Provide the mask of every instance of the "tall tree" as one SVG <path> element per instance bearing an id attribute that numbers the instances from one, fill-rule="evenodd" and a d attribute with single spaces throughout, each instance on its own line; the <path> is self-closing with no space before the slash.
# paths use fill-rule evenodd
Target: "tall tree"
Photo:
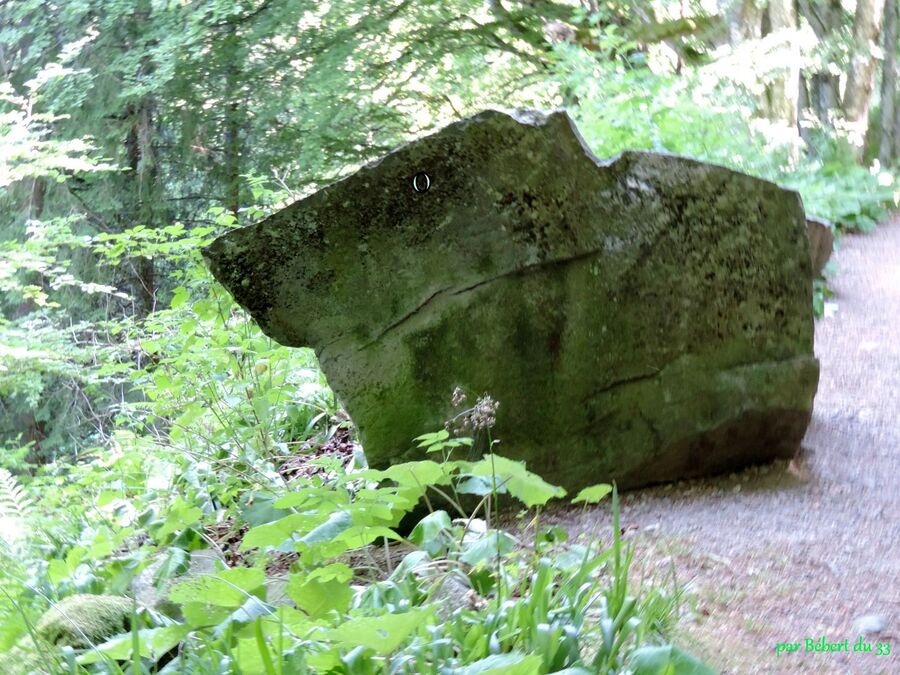
<path id="1" fill-rule="evenodd" d="M 761 38 L 762 20 L 765 9 L 764 5 L 753 0 L 719 0 L 719 11 L 725 17 L 729 41 L 733 46 L 749 40 L 755 40 Z"/>
<path id="2" fill-rule="evenodd" d="M 804 75 L 807 86 L 807 103 L 821 124 L 829 128 L 833 125 L 835 112 L 839 111 L 841 102 L 839 77 L 829 66 L 830 59 L 827 46 L 835 41 L 840 32 L 845 13 L 840 0 L 798 0 L 797 6 L 800 13 L 812 29 L 819 43 L 820 56 L 824 56 L 819 67 L 812 70 Z"/>
<path id="3" fill-rule="evenodd" d="M 880 98 L 881 102 L 880 113 L 880 132 L 879 159 L 882 165 L 889 166 L 900 154 L 900 139 L 897 134 L 900 130 L 900 112 L 897 105 L 897 67 L 898 35 L 897 31 L 898 11 L 898 0 L 886 0 L 884 18 L 884 36 L 883 45 L 884 57 L 881 82 Z"/>
<path id="4" fill-rule="evenodd" d="M 863 143 L 868 125 L 868 116 L 877 62 L 876 53 L 879 40 L 884 0 L 857 0 L 853 26 L 853 43 L 852 52 L 847 72 L 847 80 L 842 102 L 843 113 L 855 136 L 854 140 L 861 156 Z"/>
<path id="5" fill-rule="evenodd" d="M 772 34 L 780 37 L 786 56 L 785 62 L 772 79 L 768 89 L 768 110 L 770 118 L 779 122 L 787 133 L 787 139 L 799 134 L 798 115 L 800 84 L 800 52 L 797 40 L 797 16 L 793 0 L 770 0 L 767 10 L 767 17 Z M 792 152 L 797 152 L 797 143 L 791 143 Z"/>

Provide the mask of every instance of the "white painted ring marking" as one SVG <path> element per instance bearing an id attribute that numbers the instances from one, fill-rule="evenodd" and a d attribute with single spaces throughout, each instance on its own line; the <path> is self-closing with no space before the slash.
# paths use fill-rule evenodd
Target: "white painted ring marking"
<path id="1" fill-rule="evenodd" d="M 431 184 L 431 180 L 427 173 L 423 172 L 419 172 L 413 177 L 412 182 L 413 188 L 415 192 L 420 193 L 424 193 L 428 191 Z M 424 179 L 424 187 L 420 187 L 420 179 Z"/>

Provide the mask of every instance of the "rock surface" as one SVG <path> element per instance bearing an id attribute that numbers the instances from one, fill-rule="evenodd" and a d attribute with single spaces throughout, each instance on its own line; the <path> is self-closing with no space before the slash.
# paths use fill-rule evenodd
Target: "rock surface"
<path id="1" fill-rule="evenodd" d="M 487 391 L 501 403 L 492 436 L 503 440 L 497 452 L 526 461 L 530 469 L 571 490 L 614 478 L 625 488 L 734 469 L 746 464 L 794 454 L 809 422 L 819 372 L 813 349 L 810 252 L 803 209 L 797 194 L 724 168 L 668 155 L 631 152 L 601 163 L 587 150 L 566 113 L 486 111 L 409 144 L 257 224 L 224 235 L 204 251 L 213 272 L 273 339 L 290 346 L 313 346 L 329 382 L 358 426 L 369 463 L 375 467 L 422 456 L 410 439 L 440 427 L 451 412 L 450 394 L 457 385 L 476 395 Z M 413 177 L 425 171 L 431 189 L 417 193 Z"/>
<path id="2" fill-rule="evenodd" d="M 813 274 L 817 277 L 821 275 L 832 254 L 834 245 L 834 226 L 827 221 L 807 216 L 807 234 L 809 241 L 810 252 Z"/>
<path id="3" fill-rule="evenodd" d="M 174 585 L 196 577 L 215 574 L 225 566 L 223 558 L 211 549 L 190 551 L 185 570 L 180 575 L 156 581 L 166 559 L 165 553 L 159 555 L 132 580 L 132 592 L 138 606 L 161 612 L 173 618 L 181 618 L 181 607 L 167 598 L 169 592 Z"/>
<path id="4" fill-rule="evenodd" d="M 133 608 L 132 600 L 124 597 L 107 595 L 77 594 L 66 597 L 52 605 L 14 644 L 0 652 L 0 672 L 4 675 L 33 675 L 37 673 L 63 672 L 54 668 L 63 664 L 53 658 L 59 655 L 58 647 L 62 646 L 83 649 L 102 644 L 107 640 L 129 630 Z"/>
<path id="5" fill-rule="evenodd" d="M 51 644 L 83 648 L 98 644 L 113 636 L 128 631 L 133 605 L 131 600 L 124 597 L 104 595 L 76 594 L 63 599 L 45 612 L 35 625 L 35 632 L 37 637 Z"/>
<path id="6" fill-rule="evenodd" d="M 853 630 L 855 634 L 864 635 L 877 634 L 883 632 L 887 626 L 887 620 L 884 616 L 875 614 L 868 614 L 857 617 L 853 623 Z"/>

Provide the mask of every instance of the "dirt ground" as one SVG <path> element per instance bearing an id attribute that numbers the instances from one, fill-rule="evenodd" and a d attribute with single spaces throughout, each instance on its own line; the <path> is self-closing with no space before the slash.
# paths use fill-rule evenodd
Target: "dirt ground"
<path id="1" fill-rule="evenodd" d="M 833 258 L 839 268 L 831 283 L 839 311 L 816 324 L 816 351 L 821 363 L 821 376 L 811 424 L 798 457 L 792 462 L 752 468 L 741 473 L 632 492 L 622 496 L 622 527 L 636 548 L 635 564 L 660 573 L 674 566 L 678 582 L 695 595 L 696 609 L 683 623 L 675 640 L 724 673 L 850 673 L 857 674 L 900 673 L 900 217 L 867 235 L 846 237 Z M 574 532 L 606 538 L 610 526 L 608 503 L 601 510 L 556 512 L 550 516 Z M 853 652 L 860 635 L 854 628 L 856 618 L 875 614 L 884 627 L 861 638 L 872 646 L 872 653 Z M 827 643 L 849 642 L 850 652 L 806 652 L 806 639 L 818 642 L 824 636 Z M 800 643 L 797 652 L 776 654 L 777 643 Z M 875 655 L 890 648 L 890 655 Z"/>

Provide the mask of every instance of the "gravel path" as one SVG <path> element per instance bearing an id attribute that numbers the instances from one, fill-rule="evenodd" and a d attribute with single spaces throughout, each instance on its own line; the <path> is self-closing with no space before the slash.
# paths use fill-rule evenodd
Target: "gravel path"
<path id="1" fill-rule="evenodd" d="M 813 419 L 798 457 L 790 463 L 778 463 L 715 479 L 686 482 L 624 494 L 621 525 L 635 546 L 638 572 L 658 577 L 673 566 L 678 580 L 696 594 L 694 617 L 683 622 L 676 640 L 725 673 L 900 673 L 900 219 L 892 220 L 870 235 L 847 237 L 834 257 L 839 269 L 832 282 L 838 314 L 816 322 L 816 351 L 822 366 Z M 600 511 L 560 511 L 550 516 L 576 532 L 605 537 L 609 531 L 608 505 Z M 871 655 L 852 651 L 859 636 L 853 621 L 865 615 L 882 629 L 862 637 L 873 646 Z M 805 652 L 807 637 L 817 642 L 823 635 L 830 644 L 849 640 L 850 653 Z M 801 643 L 798 652 L 776 655 L 776 643 Z M 875 655 L 887 643 L 891 655 Z"/>

